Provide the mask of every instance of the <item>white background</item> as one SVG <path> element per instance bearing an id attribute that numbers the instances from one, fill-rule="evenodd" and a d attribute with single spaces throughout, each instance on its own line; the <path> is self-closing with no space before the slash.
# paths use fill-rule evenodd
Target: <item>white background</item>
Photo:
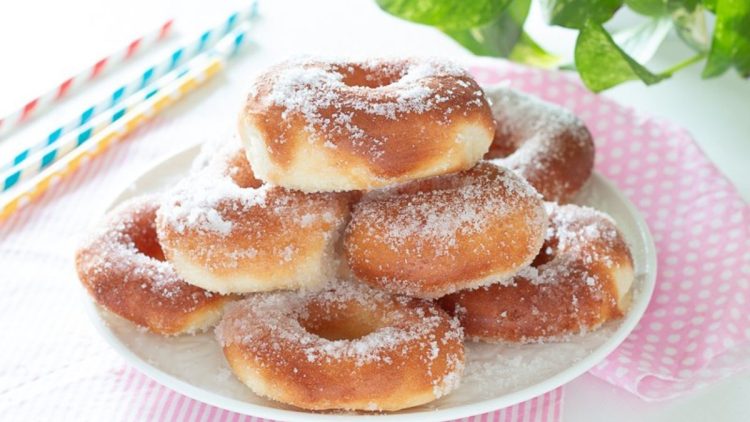
<path id="1" fill-rule="evenodd" d="M 4 114 L 162 22 L 168 17 L 176 17 L 175 34 L 170 41 L 148 52 L 94 84 L 82 95 L 65 102 L 62 106 L 0 143 L 0 156 L 4 156 L 12 145 L 25 139 L 36 139 L 102 94 L 108 92 L 173 46 L 181 36 L 191 39 L 199 31 L 222 19 L 239 2 L 155 1 L 72 0 L 63 2 L 28 1 L 0 2 L 0 114 Z M 361 55 L 437 55 L 467 60 L 470 54 L 436 30 L 398 20 L 381 12 L 371 0 L 337 0 L 312 1 L 266 0 L 261 2 L 261 16 L 251 34 L 255 43 L 216 84 L 251 78 L 253 73 L 292 54 Z M 667 118 L 690 130 L 704 151 L 733 182 L 745 199 L 750 199 L 750 82 L 742 80 L 733 72 L 715 80 L 701 81 L 699 64 L 685 70 L 669 80 L 653 87 L 630 83 L 608 91 L 605 95 L 645 113 Z M 663 421 L 750 421 L 750 376 L 739 376 L 703 390 L 691 396 L 662 403 L 648 403 L 591 376 L 585 375 L 568 385 L 565 393 L 564 416 L 566 421 Z M 569 52 L 575 36 L 568 31 L 545 28 L 538 14 L 532 14 L 528 29 L 544 46 L 561 53 Z M 649 65 L 653 70 L 663 69 L 690 55 L 676 38 L 670 36 Z M 208 121 L 226 121 L 227 127 L 215 128 L 221 132 L 230 131 L 235 116 Z M 239 105 L 244 93 L 239 91 L 225 100 Z M 186 101 L 183 107 L 212 94 L 203 92 Z"/>

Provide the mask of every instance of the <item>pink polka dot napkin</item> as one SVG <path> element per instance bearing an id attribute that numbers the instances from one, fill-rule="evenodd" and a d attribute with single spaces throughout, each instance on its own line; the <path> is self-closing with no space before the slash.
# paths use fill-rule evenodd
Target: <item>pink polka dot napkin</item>
<path id="1" fill-rule="evenodd" d="M 509 80 L 512 86 L 568 108 L 584 119 L 594 136 L 597 149 L 596 168 L 628 196 L 646 219 L 656 243 L 658 258 L 658 269 L 655 293 L 643 319 L 626 341 L 591 373 L 631 392 L 646 400 L 663 400 L 688 393 L 704 385 L 750 368 L 750 209 L 734 188 L 702 152 L 686 131 L 664 121 L 639 115 L 636 111 L 589 92 L 575 79 L 566 75 L 501 63 L 497 66 L 473 67 L 472 72 L 482 84 Z"/>

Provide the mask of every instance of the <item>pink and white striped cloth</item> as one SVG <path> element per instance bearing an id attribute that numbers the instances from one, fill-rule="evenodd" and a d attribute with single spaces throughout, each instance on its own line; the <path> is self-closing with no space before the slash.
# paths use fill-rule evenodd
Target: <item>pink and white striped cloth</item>
<path id="1" fill-rule="evenodd" d="M 32 400 L 18 402 L 8 409 L 0 408 L 12 420 L 45 420 L 112 421 L 154 421 L 187 422 L 212 421 L 221 422 L 251 422 L 272 421 L 268 419 L 239 414 L 194 400 L 161 385 L 121 361 L 114 365 L 86 375 L 74 376 L 75 368 L 86 364 L 75 365 L 64 372 L 71 375 L 67 380 L 61 379 L 59 374 L 54 377 L 62 382 L 53 388 L 45 389 L 45 396 L 34 396 Z M 562 387 L 551 392 L 515 406 L 493 412 L 461 419 L 465 422 L 560 422 L 562 407 Z M 28 419 L 15 419 L 20 418 L 28 416 Z"/>

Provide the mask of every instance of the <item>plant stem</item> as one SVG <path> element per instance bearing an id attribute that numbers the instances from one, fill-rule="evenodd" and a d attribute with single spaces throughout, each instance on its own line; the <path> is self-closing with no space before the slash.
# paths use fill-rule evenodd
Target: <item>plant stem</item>
<path id="1" fill-rule="evenodd" d="M 679 63 L 661 72 L 660 75 L 667 76 L 671 76 L 678 71 L 702 60 L 707 56 L 707 52 L 702 52 Z"/>

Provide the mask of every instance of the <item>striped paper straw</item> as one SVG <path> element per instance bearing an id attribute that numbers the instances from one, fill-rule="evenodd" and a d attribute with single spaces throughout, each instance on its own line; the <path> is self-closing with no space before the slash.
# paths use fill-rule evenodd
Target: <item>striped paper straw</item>
<path id="1" fill-rule="evenodd" d="M 14 166 L 0 173 L 0 192 L 9 190 L 17 184 L 29 179 L 50 165 L 57 159 L 63 156 L 90 139 L 94 135 L 121 118 L 140 103 L 155 95 L 159 90 L 163 89 L 186 72 L 186 69 L 178 69 L 163 76 L 153 84 L 133 94 L 116 107 L 108 109 L 83 125 L 57 139 L 54 143 L 44 145 Z"/>
<path id="2" fill-rule="evenodd" d="M 22 107 L 5 116 L 0 118 L 0 137 L 27 121 L 34 115 L 49 107 L 53 103 L 64 97 L 76 88 L 95 78 L 114 65 L 127 60 L 141 50 L 165 38 L 172 28 L 173 20 L 171 19 L 165 22 L 157 29 L 144 36 L 132 41 L 112 55 L 102 58 L 88 68 L 76 75 L 70 77 L 51 90 L 28 102 Z"/>
<path id="3" fill-rule="evenodd" d="M 113 143 L 123 138 L 149 119 L 192 91 L 224 68 L 227 60 L 242 44 L 248 29 L 248 23 L 243 23 L 230 33 L 221 39 L 214 48 L 200 55 L 189 62 L 187 70 L 184 74 L 140 104 L 86 142 L 30 180 L 27 188 L 17 192 L 11 192 L 0 203 L 0 220 L 4 219 L 26 204 L 36 199 L 55 182 L 70 174 L 88 160 L 97 156 Z"/>
<path id="4" fill-rule="evenodd" d="M 18 165 L 28 159 L 36 152 L 44 150 L 49 151 L 51 145 L 55 145 L 67 134 L 74 132 L 84 137 L 90 136 L 96 133 L 96 130 L 87 133 L 85 128 L 99 114 L 116 106 L 127 98 L 150 84 L 155 80 L 170 72 L 187 60 L 201 53 L 214 44 L 221 37 L 225 35 L 235 28 L 237 24 L 257 15 L 257 2 L 253 1 L 250 7 L 232 13 L 218 25 L 205 31 L 191 43 L 181 46 L 173 51 L 161 62 L 149 67 L 133 80 L 119 87 L 109 95 L 93 105 L 87 108 L 69 122 L 57 128 L 51 132 L 43 139 L 34 144 L 19 151 L 12 159 L 0 164 L 0 172 Z M 6 190 L 15 183 L 8 184 L 6 178 L 0 178 L 3 183 L 1 191 Z M 49 162 L 41 166 L 44 168 Z"/>

